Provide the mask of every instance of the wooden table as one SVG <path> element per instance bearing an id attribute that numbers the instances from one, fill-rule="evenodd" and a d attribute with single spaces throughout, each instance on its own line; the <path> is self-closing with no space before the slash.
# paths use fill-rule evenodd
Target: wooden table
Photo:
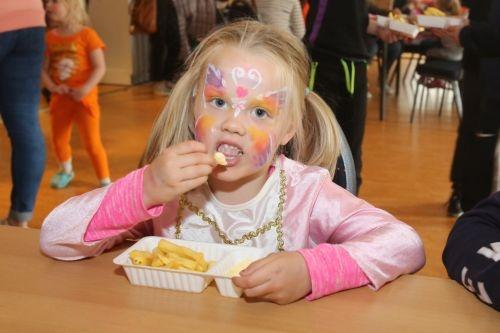
<path id="1" fill-rule="evenodd" d="M 61 262 L 46 257 L 40 253 L 38 245 L 39 231 L 35 229 L 22 229 L 3 226 L 0 230 L 0 332 L 156 332 L 162 329 L 172 332 L 277 332 L 310 332 L 315 331 L 334 332 L 500 332 L 500 314 L 482 303 L 456 283 L 450 280 L 420 276 L 403 276 L 375 293 L 367 287 L 336 294 L 313 302 L 301 301 L 284 306 L 261 302 L 249 302 L 244 299 L 233 299 L 220 296 L 214 286 L 209 286 L 202 294 L 194 294 L 142 287 L 130 285 L 122 269 L 112 263 L 112 259 L 121 252 L 122 248 L 92 259 L 73 262 Z"/>

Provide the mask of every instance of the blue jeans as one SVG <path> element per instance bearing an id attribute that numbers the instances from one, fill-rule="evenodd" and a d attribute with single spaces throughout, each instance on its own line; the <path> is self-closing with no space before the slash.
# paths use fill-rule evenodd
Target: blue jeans
<path id="1" fill-rule="evenodd" d="M 40 93 L 40 77 L 44 48 L 44 37 L 45 29 L 41 27 L 34 27 L 0 33 L 0 113 L 10 138 L 12 150 L 11 165 L 12 188 L 9 218 L 19 221 L 31 220 L 33 208 L 45 165 L 45 142 L 40 126 L 38 112 Z"/>

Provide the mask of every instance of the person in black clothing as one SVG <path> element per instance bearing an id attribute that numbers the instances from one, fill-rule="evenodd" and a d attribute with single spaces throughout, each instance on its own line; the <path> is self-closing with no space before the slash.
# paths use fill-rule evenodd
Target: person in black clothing
<path id="1" fill-rule="evenodd" d="M 151 80 L 157 82 L 155 88 L 156 93 L 164 95 L 172 88 L 176 80 L 182 65 L 182 60 L 180 56 L 181 50 L 181 44 L 178 18 L 176 8 L 172 0 L 157 0 L 157 29 L 156 33 L 152 34 L 150 38 L 151 44 Z"/>
<path id="2" fill-rule="evenodd" d="M 374 35 L 388 42 L 396 42 L 400 37 L 386 29 L 378 29 L 375 21 L 369 19 L 367 0 L 312 0 L 310 9 L 308 13 L 305 42 L 308 47 L 313 61 L 318 62 L 316 78 L 314 89 L 328 104 L 332 109 L 341 127 L 345 134 L 353 155 L 356 171 L 358 190 L 361 183 L 361 147 L 364 134 L 366 111 L 367 85 L 367 62 L 370 58 L 366 43 L 366 37 L 368 33 Z"/>
<path id="3" fill-rule="evenodd" d="M 449 35 L 464 47 L 464 56 L 463 63 L 464 73 L 462 90 L 463 94 L 463 117 L 460 123 L 450 178 L 452 182 L 452 194 L 448 203 L 448 216 L 459 216 L 491 193 L 494 175 L 494 153 L 497 140 L 496 136 L 500 124 L 498 108 L 500 104 L 500 45 L 500 0 L 470 0 L 463 3 L 470 7 L 470 25 L 464 27 L 433 31 L 439 36 Z"/>
<path id="4" fill-rule="evenodd" d="M 482 301 L 500 312 L 500 192 L 496 192 L 488 198 L 482 201 L 475 207 L 460 217 L 450 232 L 442 257 L 445 266 L 450 277 L 460 283 Z"/>

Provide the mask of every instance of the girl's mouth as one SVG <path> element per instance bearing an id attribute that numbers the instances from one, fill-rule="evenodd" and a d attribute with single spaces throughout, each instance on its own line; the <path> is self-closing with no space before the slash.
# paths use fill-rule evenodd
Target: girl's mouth
<path id="1" fill-rule="evenodd" d="M 227 163 L 227 167 L 234 166 L 239 161 L 240 157 L 244 154 L 241 148 L 235 145 L 234 145 L 227 143 L 222 143 L 217 146 L 217 151 L 223 154 L 226 158 Z"/>

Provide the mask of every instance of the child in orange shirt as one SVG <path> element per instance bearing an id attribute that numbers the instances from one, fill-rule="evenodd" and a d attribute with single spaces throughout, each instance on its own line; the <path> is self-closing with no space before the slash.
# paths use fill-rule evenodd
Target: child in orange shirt
<path id="1" fill-rule="evenodd" d="M 95 31 L 85 25 L 88 21 L 86 12 L 79 0 L 46 0 L 45 3 L 50 30 L 46 33 L 46 56 L 42 72 L 42 80 L 46 88 L 52 92 L 52 96 L 50 104 L 52 135 L 54 147 L 60 166 L 60 171 L 51 178 L 51 186 L 55 188 L 66 188 L 74 177 L 72 162 L 70 142 L 72 126 L 75 122 L 86 149 L 91 158 L 93 165 L 101 186 L 105 186 L 110 183 L 110 177 L 107 157 L 101 139 L 99 126 L 100 114 L 97 85 L 105 73 L 104 44 Z"/>

